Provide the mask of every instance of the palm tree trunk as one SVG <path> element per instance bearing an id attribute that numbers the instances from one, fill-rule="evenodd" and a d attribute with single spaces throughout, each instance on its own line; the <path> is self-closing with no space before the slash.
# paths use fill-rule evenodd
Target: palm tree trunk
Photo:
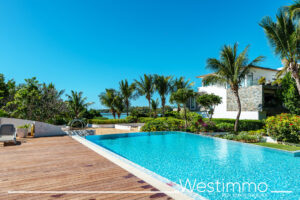
<path id="1" fill-rule="evenodd" d="M 238 111 L 234 127 L 234 131 L 236 132 L 238 131 L 239 121 L 240 116 L 241 112 L 241 104 L 239 94 L 238 89 L 239 88 L 235 89 L 232 90 L 236 98 L 238 106 Z"/>
<path id="2" fill-rule="evenodd" d="M 300 81 L 299 70 L 297 65 L 299 64 L 295 63 L 295 66 L 291 66 L 291 70 L 289 71 L 291 71 L 291 75 L 294 80 L 295 80 L 297 88 L 299 94 L 300 96 Z"/>
<path id="3" fill-rule="evenodd" d="M 151 99 L 148 99 L 149 105 L 149 117 L 151 117 Z"/>
<path id="4" fill-rule="evenodd" d="M 186 109 L 186 105 L 184 105 L 184 109 L 185 123 L 185 129 L 187 129 L 187 116 Z"/>
<path id="5" fill-rule="evenodd" d="M 162 102 L 162 114 L 164 118 L 165 115 L 165 99 L 163 96 L 161 100 Z"/>
<path id="6" fill-rule="evenodd" d="M 179 113 L 181 109 L 180 110 L 180 106 L 181 105 L 177 104 L 177 112 Z"/>

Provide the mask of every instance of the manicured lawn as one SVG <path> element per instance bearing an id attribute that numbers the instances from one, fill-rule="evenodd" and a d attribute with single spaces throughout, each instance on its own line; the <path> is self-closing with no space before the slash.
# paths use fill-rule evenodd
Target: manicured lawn
<path id="1" fill-rule="evenodd" d="M 300 150 L 300 147 L 287 145 L 280 144 L 268 143 L 252 143 L 254 144 L 267 147 L 279 149 L 284 150 L 291 151 L 295 151 Z"/>

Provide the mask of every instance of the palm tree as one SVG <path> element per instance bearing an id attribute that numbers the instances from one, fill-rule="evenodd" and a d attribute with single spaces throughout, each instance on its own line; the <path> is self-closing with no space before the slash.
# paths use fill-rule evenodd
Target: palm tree
<path id="1" fill-rule="evenodd" d="M 276 17 L 277 21 L 275 22 L 269 17 L 264 17 L 259 25 L 263 28 L 265 32 L 270 44 L 275 50 L 275 54 L 279 55 L 283 62 L 284 66 L 278 76 L 282 75 L 285 72 L 290 72 L 293 79 L 295 80 L 298 92 L 300 95 L 300 77 L 299 73 L 300 71 L 299 66 L 300 66 L 298 62 L 300 58 L 300 46 L 299 48 L 300 40 L 300 27 L 297 26 L 290 17 L 285 14 L 281 9 Z"/>
<path id="2" fill-rule="evenodd" d="M 238 130 L 238 125 L 241 112 L 241 104 L 239 94 L 239 87 L 241 82 L 249 72 L 249 67 L 254 66 L 258 63 L 263 60 L 264 56 L 260 56 L 253 60 L 252 62 L 248 63 L 248 56 L 247 56 L 249 45 L 238 55 L 238 44 L 236 43 L 233 47 L 225 45 L 222 49 L 220 53 L 220 60 L 214 58 L 210 58 L 207 60 L 207 64 L 206 68 L 213 70 L 214 74 L 207 76 L 203 79 L 203 85 L 216 84 L 228 84 L 231 90 L 235 96 L 237 101 L 238 107 L 238 111 L 235 123 L 234 130 L 236 133 Z"/>
<path id="3" fill-rule="evenodd" d="M 122 96 L 124 99 L 124 104 L 125 102 L 127 117 L 128 115 L 130 103 L 130 99 L 134 98 L 135 85 L 133 82 L 130 86 L 125 78 L 125 81 L 121 80 L 123 81 L 119 82 L 120 91 L 122 95 Z"/>
<path id="4" fill-rule="evenodd" d="M 140 81 L 136 80 L 135 81 L 136 85 L 136 89 L 137 89 L 139 95 L 145 95 L 146 99 L 148 100 L 149 106 L 149 115 L 151 118 L 151 98 L 154 92 L 155 85 L 154 84 L 154 79 L 152 75 L 148 75 L 144 74 L 144 77 L 140 77 Z"/>
<path id="5" fill-rule="evenodd" d="M 157 110 L 159 106 L 159 100 L 158 99 L 154 100 L 152 98 L 151 102 L 151 106 L 154 113 L 154 117 L 158 116 L 157 115 Z"/>
<path id="6" fill-rule="evenodd" d="M 113 89 L 105 89 L 107 90 L 99 95 L 100 103 L 105 106 L 109 108 L 115 120 L 116 116 L 116 110 L 114 105 L 114 101 L 117 95 L 117 91 Z"/>
<path id="7" fill-rule="evenodd" d="M 285 6 L 284 8 L 284 11 L 287 11 L 289 15 L 291 18 L 296 20 L 300 19 L 300 0 L 296 0 L 293 2 L 295 3 L 289 6 Z"/>
<path id="8" fill-rule="evenodd" d="M 125 105 L 123 99 L 124 98 L 120 95 L 118 95 L 114 98 L 113 105 L 116 111 L 118 118 L 119 120 L 120 118 L 120 117 L 123 111 L 124 111 Z"/>
<path id="9" fill-rule="evenodd" d="M 185 77 L 179 77 L 174 80 L 171 88 L 172 92 L 176 92 L 177 90 L 187 88 L 187 89 L 191 89 L 192 85 L 193 87 L 194 82 L 190 82 L 190 80 L 185 81 L 184 78 Z M 170 100 L 170 101 L 173 105 L 174 101 L 176 103 L 172 97 L 171 95 Z M 180 104 L 177 104 L 177 110 L 179 113 L 180 109 Z"/>
<path id="10" fill-rule="evenodd" d="M 77 119 L 81 117 L 85 112 L 88 106 L 94 103 L 90 102 L 86 102 L 87 98 L 82 96 L 83 92 L 76 92 L 72 90 L 71 93 L 71 95 L 66 95 L 68 99 L 67 98 L 68 109 L 69 107 L 71 117 Z"/>
<path id="11" fill-rule="evenodd" d="M 171 76 L 155 75 L 155 81 L 154 79 L 155 84 L 155 88 L 157 91 L 161 99 L 162 111 L 162 115 L 165 116 L 165 111 L 166 97 L 171 91 L 171 86 L 172 88 L 171 82 L 172 78 Z"/>
<path id="12" fill-rule="evenodd" d="M 186 105 L 188 100 L 196 95 L 194 91 L 191 89 L 185 88 L 181 88 L 171 94 L 171 99 L 177 103 L 177 104 L 182 106 L 184 109 L 185 126 L 185 129 L 187 126 L 187 107 Z"/>

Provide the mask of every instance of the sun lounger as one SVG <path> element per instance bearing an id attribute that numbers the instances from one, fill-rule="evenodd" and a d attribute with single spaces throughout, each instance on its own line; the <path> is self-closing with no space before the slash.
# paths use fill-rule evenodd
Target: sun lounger
<path id="1" fill-rule="evenodd" d="M 0 126 L 0 142 L 12 142 L 16 143 L 16 130 L 13 124 L 3 124 L 1 125 Z"/>

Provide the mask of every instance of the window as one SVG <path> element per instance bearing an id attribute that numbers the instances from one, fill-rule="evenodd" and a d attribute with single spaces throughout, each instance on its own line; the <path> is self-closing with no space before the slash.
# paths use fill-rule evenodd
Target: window
<path id="1" fill-rule="evenodd" d="M 253 73 L 251 73 L 247 75 L 247 85 L 248 87 L 253 85 Z"/>

